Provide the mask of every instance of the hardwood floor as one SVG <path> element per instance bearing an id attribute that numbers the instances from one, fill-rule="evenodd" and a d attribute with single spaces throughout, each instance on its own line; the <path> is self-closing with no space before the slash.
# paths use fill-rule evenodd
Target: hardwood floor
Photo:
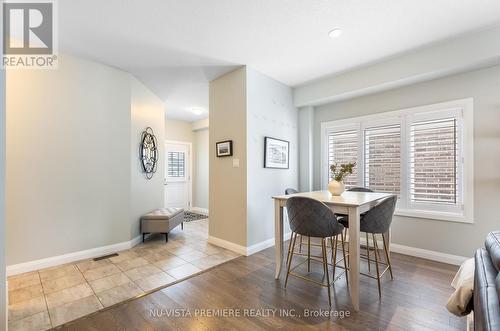
<path id="1" fill-rule="evenodd" d="M 328 307 L 327 289 L 293 278 L 289 278 L 288 287 L 284 289 L 284 277 L 278 281 L 274 281 L 274 249 L 270 248 L 249 257 L 240 257 L 192 278 L 159 291 L 83 318 L 58 328 L 64 330 L 272 330 L 280 329 L 295 330 L 466 330 L 466 318 L 458 318 L 448 313 L 445 307 L 446 300 L 451 292 L 450 283 L 458 267 L 392 253 L 395 280 L 391 281 L 388 275 L 382 279 L 382 298 L 379 302 L 376 280 L 361 276 L 360 285 L 361 308 L 359 313 L 352 311 L 344 277 L 336 282 L 333 289 L 332 308 Z M 333 312 L 331 316 L 306 316 L 307 312 Z M 207 316 L 208 313 L 227 314 L 224 316 Z M 179 316 L 167 316 L 175 312 Z M 239 312 L 240 316 L 228 316 Z"/>

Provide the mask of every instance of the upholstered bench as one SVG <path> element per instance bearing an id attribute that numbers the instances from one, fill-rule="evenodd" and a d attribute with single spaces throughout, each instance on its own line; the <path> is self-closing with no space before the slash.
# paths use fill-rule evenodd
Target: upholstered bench
<path id="1" fill-rule="evenodd" d="M 177 226 L 180 225 L 183 230 L 184 209 L 180 208 L 160 208 L 142 216 L 141 219 L 141 232 L 143 236 L 143 242 L 144 242 L 146 234 L 156 233 L 160 233 L 165 234 L 166 238 L 166 242 L 168 242 L 168 233 Z"/>

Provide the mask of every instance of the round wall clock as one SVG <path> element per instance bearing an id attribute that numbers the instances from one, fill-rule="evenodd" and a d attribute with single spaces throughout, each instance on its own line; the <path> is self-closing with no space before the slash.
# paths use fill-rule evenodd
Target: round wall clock
<path id="1" fill-rule="evenodd" d="M 147 127 L 142 133 L 141 137 L 140 156 L 141 163 L 142 167 L 147 179 L 151 179 L 156 171 L 157 168 L 158 156 L 157 140 L 151 128 Z"/>

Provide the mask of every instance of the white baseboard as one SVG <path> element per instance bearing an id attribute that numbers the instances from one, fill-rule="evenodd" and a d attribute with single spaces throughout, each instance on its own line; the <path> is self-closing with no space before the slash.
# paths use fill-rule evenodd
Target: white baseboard
<path id="1" fill-rule="evenodd" d="M 73 262 L 80 260 L 93 258 L 113 253 L 131 248 L 141 242 L 141 236 L 138 236 L 129 241 L 119 243 L 95 248 L 71 253 L 37 260 L 22 263 L 14 265 L 7 266 L 7 276 L 10 276 L 32 271 L 55 266 Z"/>
<path id="2" fill-rule="evenodd" d="M 209 210 L 205 208 L 195 207 L 193 207 L 189 209 L 191 210 L 191 211 L 203 214 L 203 215 L 207 215 L 208 217 L 209 213 Z"/>
<path id="3" fill-rule="evenodd" d="M 413 247 L 403 245 L 394 243 L 390 243 L 390 251 L 396 253 L 425 259 L 448 264 L 456 265 L 460 266 L 465 260 L 469 259 L 469 257 L 465 257 L 434 251 Z M 360 237 L 360 244 L 365 246 L 366 242 L 365 237 Z M 377 244 L 379 248 L 383 248 L 383 244 L 382 240 L 377 240 Z M 373 243 L 371 239 L 370 244 L 373 248 Z"/>
<path id="4" fill-rule="evenodd" d="M 391 242 L 390 247 L 391 252 L 399 253 L 405 255 L 417 257 L 443 263 L 455 265 L 461 265 L 466 260 L 470 258 L 466 257 L 460 256 L 445 253 L 418 248 L 392 243 Z M 218 238 L 211 236 L 209 236 L 208 242 L 215 245 L 228 249 L 242 255 L 249 256 L 274 245 L 274 238 L 269 239 L 251 246 L 247 247 L 240 245 Z M 284 241 L 289 239 L 291 233 L 286 233 L 284 236 Z M 360 244 L 364 245 L 366 242 L 365 238 L 361 237 L 360 240 Z M 383 247 L 382 241 L 377 241 L 379 248 Z M 372 246 L 374 245 L 370 240 Z"/>
<path id="5" fill-rule="evenodd" d="M 273 238 L 267 240 L 250 246 L 246 248 L 246 256 L 249 256 L 254 254 L 267 248 L 274 246 L 275 242 L 275 239 Z"/>
<path id="6" fill-rule="evenodd" d="M 274 246 L 275 242 L 275 238 L 271 238 L 267 240 L 256 244 L 255 244 L 251 246 L 247 247 L 247 256 L 251 255 L 268 248 Z M 290 236 L 291 236 L 291 232 L 287 232 L 289 233 L 284 233 L 283 238 L 284 236 L 283 241 L 289 240 Z"/>
<path id="7" fill-rule="evenodd" d="M 470 258 L 434 251 L 428 250 L 391 243 L 390 246 L 390 251 L 393 252 L 411 256 L 422 258 L 434 261 L 439 262 L 460 266 L 463 262 Z"/>
<path id="8" fill-rule="evenodd" d="M 261 242 L 247 247 L 230 242 L 213 236 L 209 236 L 208 242 L 212 244 L 232 251 L 245 256 L 249 256 L 254 254 L 267 248 L 274 246 L 275 239 L 271 238 L 267 240 Z M 284 233 L 284 240 L 288 240 L 285 238 L 289 238 L 291 233 Z"/>
<path id="9" fill-rule="evenodd" d="M 241 255 L 246 255 L 246 247 L 241 245 L 236 244 L 232 242 L 221 239 L 213 236 L 209 236 L 208 239 L 208 243 L 230 250 L 237 253 Z"/>

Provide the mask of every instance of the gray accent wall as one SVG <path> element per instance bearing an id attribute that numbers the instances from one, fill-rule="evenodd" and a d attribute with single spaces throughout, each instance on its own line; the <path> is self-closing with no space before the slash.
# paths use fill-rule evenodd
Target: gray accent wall
<path id="1" fill-rule="evenodd" d="M 314 135 L 313 131 L 314 125 L 314 107 L 310 106 L 299 108 L 298 121 L 299 147 L 300 168 L 299 171 L 299 191 L 304 192 L 312 191 L 313 183 L 312 171 L 313 165 L 313 149 Z"/>
<path id="2" fill-rule="evenodd" d="M 285 85 L 248 67 L 247 68 L 247 178 L 247 235 L 248 239 L 247 246 L 251 246 L 274 238 L 274 201 L 270 198 L 275 195 L 283 195 L 286 188 L 298 188 L 298 130 L 297 126 L 298 116 L 297 110 L 293 105 L 292 89 Z M 265 136 L 289 141 L 289 169 L 274 169 L 264 168 L 264 140 Z M 289 232 L 287 222 L 285 222 L 285 232 Z"/>
<path id="3" fill-rule="evenodd" d="M 137 164 L 138 153 L 137 142 L 139 131 L 151 125 L 162 140 L 163 136 L 164 120 L 162 102 L 145 89 L 128 73 L 104 65 L 60 53 L 58 70 L 11 70 L 7 72 L 7 184 L 6 194 L 7 206 L 7 264 L 11 265 L 129 241 L 138 233 L 138 215 L 162 205 L 163 191 L 158 189 L 158 181 L 163 179 L 163 169 L 161 165 L 153 181 L 147 181 L 139 171 Z"/>
<path id="4" fill-rule="evenodd" d="M 472 97 L 474 102 L 474 224 L 468 224 L 408 217 L 395 217 L 392 229 L 393 242 L 397 244 L 461 256 L 472 257 L 476 249 L 483 246 L 484 238 L 488 232 L 500 229 L 500 223 L 497 208 L 500 198 L 500 65 L 486 68 L 400 88 L 389 91 L 316 107 L 314 117 L 314 189 L 320 189 L 320 127 L 323 122 L 407 108 Z"/>

